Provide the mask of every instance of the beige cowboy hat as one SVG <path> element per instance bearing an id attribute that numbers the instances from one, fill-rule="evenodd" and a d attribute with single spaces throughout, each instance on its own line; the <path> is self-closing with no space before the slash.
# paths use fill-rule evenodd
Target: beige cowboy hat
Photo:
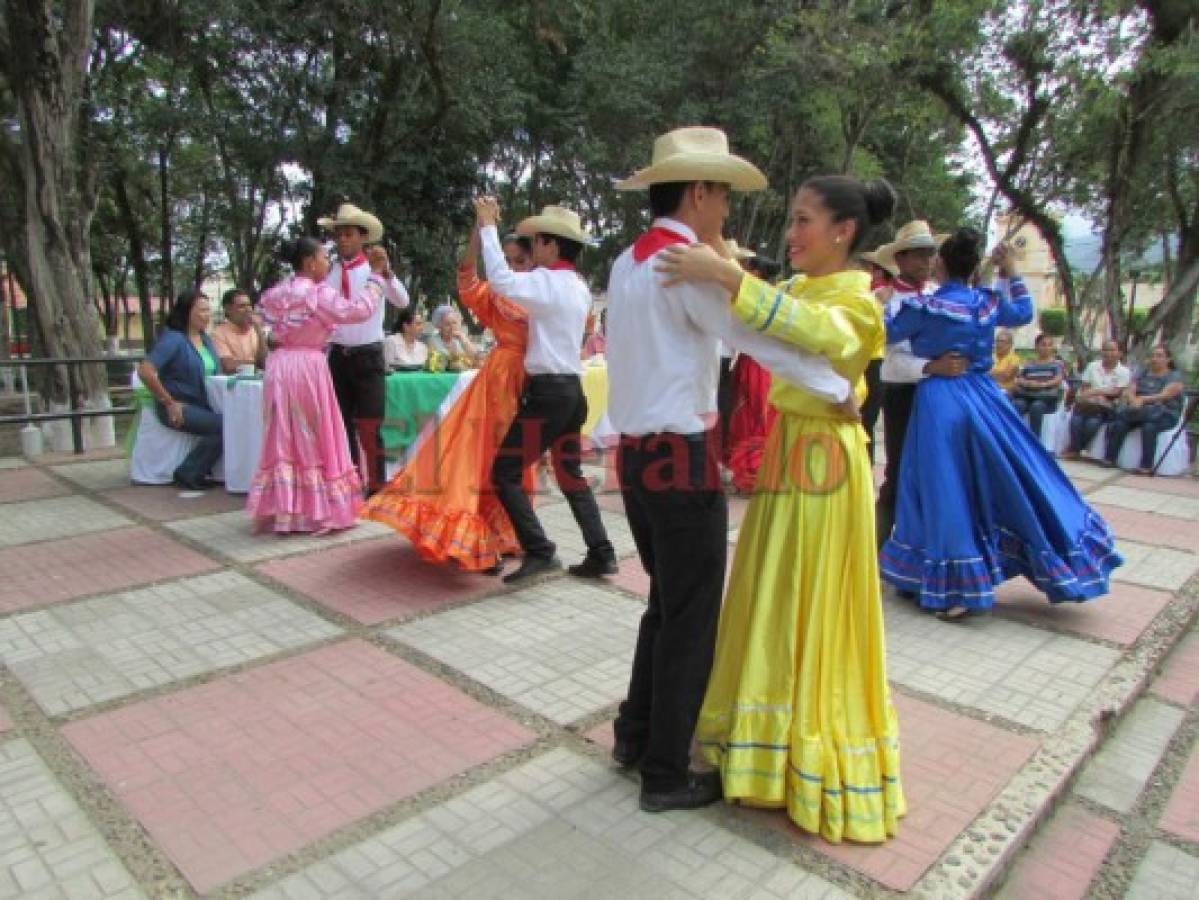
<path id="1" fill-rule="evenodd" d="M 331 217 L 323 217 L 317 220 L 317 225 L 324 229 L 333 230 L 340 226 L 347 225 L 356 226 L 366 231 L 366 242 L 371 243 L 379 241 L 383 235 L 383 227 L 381 221 L 376 217 L 352 204 L 344 203 L 339 206 L 335 215 Z"/>
<path id="2" fill-rule="evenodd" d="M 875 262 L 889 271 L 899 272 L 895 257 L 901 251 L 912 249 L 936 249 L 948 238 L 949 234 L 934 234 L 926 220 L 915 220 L 904 225 L 897 231 L 895 240 L 879 247 L 875 252 Z"/>
<path id="3" fill-rule="evenodd" d="M 882 268 L 894 277 L 898 275 L 898 270 L 893 260 L 889 261 L 885 261 L 879 258 L 878 251 L 868 251 L 860 254 L 860 258 L 866 261 Z"/>
<path id="4" fill-rule="evenodd" d="M 727 135 L 719 128 L 694 126 L 676 129 L 657 138 L 654 142 L 651 165 L 614 184 L 618 191 L 645 189 L 653 184 L 671 182 L 707 181 L 728 184 L 736 191 L 760 191 L 768 185 L 765 175 L 748 160 L 730 153 Z"/>
<path id="5" fill-rule="evenodd" d="M 579 213 L 564 207 L 551 205 L 543 208 L 540 214 L 529 217 L 521 221 L 516 228 L 516 234 L 524 236 L 532 236 L 539 233 L 558 236 L 581 243 L 588 243 L 592 236 L 582 227 Z"/>
<path id="6" fill-rule="evenodd" d="M 735 239 L 726 239 L 725 244 L 732 258 L 739 260 L 745 260 L 754 258 L 757 254 L 750 249 L 741 247 Z"/>

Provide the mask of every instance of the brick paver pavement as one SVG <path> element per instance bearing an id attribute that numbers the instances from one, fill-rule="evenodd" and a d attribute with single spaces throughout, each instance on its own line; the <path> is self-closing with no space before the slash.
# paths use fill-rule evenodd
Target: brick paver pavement
<path id="1" fill-rule="evenodd" d="M 1199 633 L 1191 630 L 1199 582 L 1199 481 L 1137 478 L 1081 463 L 1064 467 L 1110 521 L 1129 559 L 1108 596 L 1089 604 L 1052 606 L 1021 581 L 1003 587 L 996 612 L 951 626 L 886 593 L 888 662 L 901 729 L 901 753 L 909 810 L 896 838 L 878 847 L 829 844 L 798 832 L 783 813 L 718 805 L 703 811 L 652 816 L 636 810 L 637 778 L 610 765 L 611 720 L 622 697 L 648 580 L 640 570 L 618 493 L 600 495 L 604 518 L 622 561 L 618 577 L 587 583 L 562 574 L 516 591 L 493 578 L 423 564 L 395 532 L 374 523 L 322 538 L 251 533 L 240 499 L 215 490 L 189 501 L 172 488 L 131 487 L 123 460 L 61 458 L 41 466 L 0 459 L 0 894 L 77 897 L 212 894 L 218 897 L 612 897 L 876 897 L 892 892 L 943 898 L 976 896 L 996 886 L 1003 897 L 1191 896 L 1199 870 L 1199 835 L 1196 831 Z M 565 564 L 585 551 L 568 507 L 551 492 L 537 506 Z M 731 500 L 730 545 L 748 501 Z"/>

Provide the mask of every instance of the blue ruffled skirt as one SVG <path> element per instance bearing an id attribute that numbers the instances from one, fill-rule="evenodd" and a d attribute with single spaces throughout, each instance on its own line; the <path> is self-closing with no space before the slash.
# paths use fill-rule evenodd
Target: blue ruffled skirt
<path id="1" fill-rule="evenodd" d="M 922 607 L 937 610 L 960 606 L 982 610 L 993 606 L 995 586 L 1014 576 L 1026 576 L 1053 602 L 1088 600 L 1108 592 L 1108 574 L 1123 562 L 1107 524 L 1080 496 L 1076 489 L 988 375 L 970 373 L 958 378 L 930 378 L 921 382 L 905 442 L 901 470 L 895 530 L 881 551 L 881 576 L 896 587 L 918 593 Z"/>

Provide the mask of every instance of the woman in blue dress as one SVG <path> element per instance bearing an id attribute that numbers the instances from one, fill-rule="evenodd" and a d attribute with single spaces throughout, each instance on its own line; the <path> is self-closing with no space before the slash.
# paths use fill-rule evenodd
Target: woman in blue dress
<path id="1" fill-rule="evenodd" d="M 915 355 L 932 359 L 947 353 L 960 353 L 965 369 L 959 377 L 927 377 L 921 382 L 903 453 L 896 526 L 881 553 L 881 576 L 901 590 L 918 594 L 920 606 L 952 619 L 993 606 L 995 586 L 1018 574 L 1029 578 L 1052 602 L 1088 600 L 1108 592 L 1108 573 L 1122 562 L 1108 526 L 1086 503 L 989 376 L 995 327 L 1021 326 L 1033 320 L 1033 305 L 1026 287 L 1015 273 L 1011 251 L 1001 246 L 995 257 L 1001 276 L 1009 281 L 1006 291 L 969 287 L 981 259 L 981 235 L 963 227 L 942 244 L 938 255 L 945 282 L 934 294 L 911 297 L 887 325 L 887 342 L 910 340 Z"/>

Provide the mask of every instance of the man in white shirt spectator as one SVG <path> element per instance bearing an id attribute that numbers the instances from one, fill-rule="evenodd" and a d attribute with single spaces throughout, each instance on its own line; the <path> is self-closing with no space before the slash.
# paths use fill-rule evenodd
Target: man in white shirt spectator
<path id="1" fill-rule="evenodd" d="M 655 255 L 672 244 L 704 242 L 728 257 L 721 230 L 729 211 L 730 190 L 761 190 L 767 185 L 764 175 L 746 160 L 730 154 L 725 133 L 713 128 L 682 128 L 656 140 L 652 165 L 617 185 L 621 189 L 648 189 L 654 226 L 617 260 L 611 272 L 608 294 L 609 418 L 621 435 L 620 476 L 624 504 L 643 568 L 651 577 L 648 607 L 641 621 L 628 694 L 615 723 L 614 760 L 623 766 L 641 765 L 641 809 L 652 812 L 702 806 L 721 797 L 719 774 L 690 772 L 690 744 L 712 664 L 728 547 L 727 507 L 718 472 L 717 390 L 721 342 L 732 350 L 747 353 L 776 374 L 836 403 L 846 401 L 851 387 L 825 360 L 746 329 L 733 315 L 724 294 L 706 285 L 684 283 L 666 287 L 666 277 L 654 271 Z"/>
<path id="2" fill-rule="evenodd" d="M 519 570 L 503 578 L 508 584 L 559 568 L 555 544 L 547 537 L 522 486 L 523 471 L 549 449 L 556 479 L 589 548 L 583 561 L 568 570 L 576 576 L 593 578 L 617 573 L 615 551 L 607 535 L 596 501 L 581 469 L 581 429 L 587 417 L 587 402 L 582 390 L 580 348 L 592 300 L 590 290 L 575 269 L 575 261 L 589 237 L 582 228 L 577 212 L 549 205 L 538 215 L 525 219 L 517 226 L 517 234 L 532 237 L 533 271 L 514 273 L 506 260 L 496 228 L 500 211 L 494 197 L 476 202 L 485 272 L 493 290 L 525 309 L 529 316 L 529 338 L 524 362 L 528 378 L 518 414 L 499 448 L 492 470 L 492 485 L 510 520 L 525 555 Z"/>
<path id="3" fill-rule="evenodd" d="M 1063 458 L 1077 459 L 1098 433 L 1101 427 L 1113 417 L 1116 403 L 1131 382 L 1131 372 L 1121 361 L 1121 353 L 1118 343 L 1113 340 L 1107 340 L 1102 344 L 1101 359 L 1091 361 L 1082 374 L 1082 385 L 1076 398 L 1070 424 L 1070 438 L 1067 450 L 1062 453 Z"/>
<path id="4" fill-rule="evenodd" d="M 361 323 L 337 326 L 329 344 L 329 366 L 353 461 L 359 465 L 359 439 L 366 457 L 367 493 L 372 493 L 385 483 L 384 460 L 379 435 L 385 409 L 385 386 L 386 368 L 383 345 L 385 305 L 380 303 L 371 318 Z M 318 219 L 318 226 L 333 232 L 337 248 L 325 281 L 347 298 L 356 297 L 372 274 L 363 250 L 365 245 L 377 243 L 383 237 L 383 228 L 379 218 L 348 203 L 342 203 L 334 216 Z M 383 273 L 386 300 L 399 309 L 407 306 L 409 299 L 406 289 L 389 269 Z"/>

